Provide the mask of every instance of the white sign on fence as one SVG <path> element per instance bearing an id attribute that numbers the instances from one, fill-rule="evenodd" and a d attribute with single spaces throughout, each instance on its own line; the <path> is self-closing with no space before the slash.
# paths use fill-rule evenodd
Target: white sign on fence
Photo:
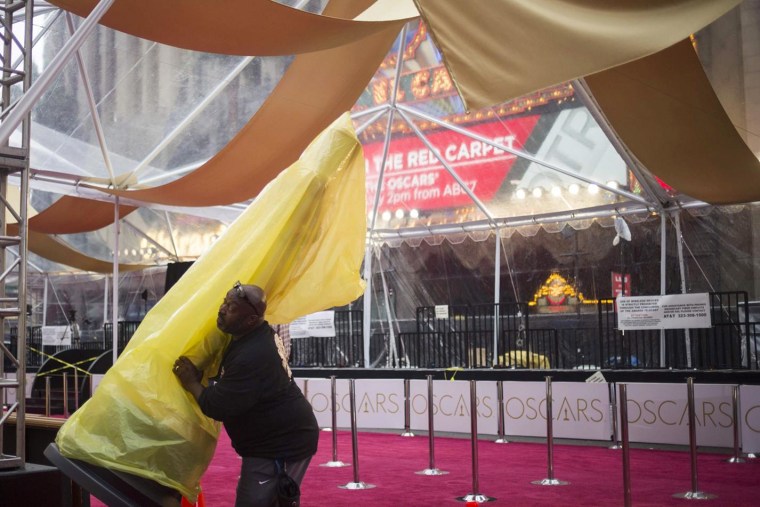
<path id="1" fill-rule="evenodd" d="M 69 326 L 42 326 L 42 345 L 46 346 L 71 345 L 71 335 Z"/>
<path id="2" fill-rule="evenodd" d="M 669 329 L 710 328 L 711 324 L 709 294 L 705 293 L 691 294 L 648 296 L 620 297 L 616 299 L 619 329 L 624 330 L 651 329 Z"/>
<path id="3" fill-rule="evenodd" d="M 290 323 L 289 328 L 291 338 L 326 337 L 336 337 L 334 319 L 335 311 L 323 311 L 307 315 L 297 319 Z"/>

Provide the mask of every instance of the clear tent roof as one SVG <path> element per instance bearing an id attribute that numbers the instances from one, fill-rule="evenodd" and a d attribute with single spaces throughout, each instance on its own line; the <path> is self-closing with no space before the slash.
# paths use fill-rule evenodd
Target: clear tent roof
<path id="1" fill-rule="evenodd" d="M 674 199 L 685 205 L 694 201 L 625 161 L 574 82 L 560 84 L 505 103 L 467 114 L 423 21 L 410 21 L 352 110 L 367 162 L 367 223 L 380 236 L 431 234 L 469 223 L 471 228 L 559 221 L 572 217 L 649 212 Z M 292 57 L 237 57 L 177 49 L 99 26 L 32 110 L 31 206 L 40 212 L 64 194 L 110 201 L 109 195 L 77 186 L 81 177 L 148 187 L 167 183 L 191 172 L 221 150 L 258 110 L 289 66 Z M 153 265 L 198 257 L 248 203 L 220 207 L 180 208 L 141 203 L 141 208 L 121 221 L 120 261 Z M 40 2 L 35 10 L 34 72 L 39 76 L 83 20 Z M 59 235 L 59 239 L 98 259 L 111 260 L 114 241 L 113 226 L 89 233 Z M 321 13 L 326 1 L 291 1 L 282 3 Z M 32 261 L 45 272 L 69 269 L 32 256 Z"/>

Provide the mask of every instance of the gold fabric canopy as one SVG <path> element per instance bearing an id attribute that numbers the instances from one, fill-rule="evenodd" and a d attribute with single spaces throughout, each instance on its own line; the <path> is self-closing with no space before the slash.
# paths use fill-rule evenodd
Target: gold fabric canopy
<path id="1" fill-rule="evenodd" d="M 193 172 L 169 184 L 138 190 L 101 190 L 140 201 L 181 206 L 207 206 L 237 203 L 253 198 L 282 170 L 295 161 L 312 139 L 335 119 L 353 106 L 389 50 L 405 21 L 401 20 L 390 24 L 380 32 L 358 41 L 340 47 L 297 56 L 275 89 L 258 111 L 236 136 L 215 156 Z M 350 16 L 360 13 L 364 6 L 359 2 L 341 1 L 329 3 L 325 13 Z"/>
<path id="2" fill-rule="evenodd" d="M 443 56 L 444 61 L 467 107 L 474 110 L 500 103 L 533 91 L 607 69 L 650 54 L 670 46 L 708 24 L 738 4 L 739 0 L 414 0 Z"/>
<path id="3" fill-rule="evenodd" d="M 626 145 L 648 170 L 676 189 L 692 197 L 714 204 L 744 203 L 760 200 L 760 162 L 740 137 L 715 94 L 689 40 L 685 40 L 672 47 L 642 59 L 585 78 L 596 101 L 611 125 Z"/>
<path id="4" fill-rule="evenodd" d="M 396 26 L 396 21 L 353 20 L 345 18 L 338 13 L 318 15 L 267 0 L 116 0 L 100 23 L 113 29 L 142 38 L 185 49 L 232 55 L 253 56 L 289 55 L 334 48 L 386 30 L 390 26 Z M 83 17 L 87 17 L 99 0 L 49 0 L 52 4 Z"/>
<path id="5" fill-rule="evenodd" d="M 95 231 L 114 223 L 114 203 L 73 196 L 63 196 L 53 204 L 28 220 L 29 229 L 36 232 L 54 234 L 69 234 Z M 136 206 L 119 205 L 119 217 L 123 218 L 135 210 Z"/>

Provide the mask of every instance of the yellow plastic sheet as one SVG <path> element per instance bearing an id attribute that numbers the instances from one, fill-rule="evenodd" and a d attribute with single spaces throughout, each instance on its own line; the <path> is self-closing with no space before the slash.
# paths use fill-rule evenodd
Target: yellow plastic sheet
<path id="1" fill-rule="evenodd" d="M 220 425 L 204 416 L 191 396 L 183 389 L 171 371 L 174 360 L 183 353 L 204 370 L 204 380 L 215 373 L 228 338 L 216 330 L 216 314 L 223 297 L 237 280 L 262 286 L 268 294 L 268 321 L 281 324 L 303 315 L 350 302 L 362 293 L 364 286 L 359 274 L 366 232 L 364 162 L 360 146 L 347 112 L 317 137 L 297 161 L 271 182 L 207 253 L 200 258 L 146 316 L 115 365 L 108 372 L 91 399 L 69 418 L 55 438 L 62 455 L 148 478 L 180 491 L 187 499 L 196 499 L 201 478 L 213 455 Z"/>

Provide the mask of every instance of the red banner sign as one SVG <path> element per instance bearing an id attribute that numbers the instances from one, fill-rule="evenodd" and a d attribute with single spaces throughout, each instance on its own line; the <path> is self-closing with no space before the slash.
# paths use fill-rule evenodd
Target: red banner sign
<path id="1" fill-rule="evenodd" d="M 431 150 L 415 135 L 392 140 L 386 161 L 378 211 L 403 209 L 407 210 L 416 209 L 420 211 L 471 205 L 472 201 L 465 191 Z M 508 173 L 516 157 L 512 154 L 496 148 L 486 143 L 448 131 L 439 131 L 425 135 L 429 141 L 472 192 L 483 202 L 488 202 L 500 187 Z M 467 129 L 505 147 L 520 149 L 535 126 L 539 116 L 533 115 L 505 121 L 491 121 L 472 126 Z M 363 145 L 366 162 L 367 205 L 370 210 L 373 203 L 383 156 L 384 142 Z"/>
<path id="2" fill-rule="evenodd" d="M 623 274 L 615 272 L 611 272 L 612 280 L 612 295 L 616 298 L 622 296 L 631 296 L 631 275 L 627 273 Z"/>

